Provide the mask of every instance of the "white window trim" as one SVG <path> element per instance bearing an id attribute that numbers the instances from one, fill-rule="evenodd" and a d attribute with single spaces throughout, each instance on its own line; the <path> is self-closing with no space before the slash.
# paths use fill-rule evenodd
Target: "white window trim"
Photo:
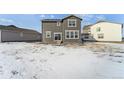
<path id="1" fill-rule="evenodd" d="M 51 31 L 45 31 L 45 38 L 51 38 Z M 47 33 L 50 33 L 50 37 L 47 36 Z"/>
<path id="2" fill-rule="evenodd" d="M 68 27 L 77 27 L 77 20 L 75 19 L 68 19 Z M 71 26 L 69 25 L 69 21 L 75 21 L 75 26 Z"/>
<path id="3" fill-rule="evenodd" d="M 104 33 L 99 33 L 101 34 L 97 34 L 97 38 L 100 39 L 104 39 Z M 99 35 L 103 35 L 103 38 L 99 38 Z"/>
<path id="4" fill-rule="evenodd" d="M 61 41 L 62 39 L 62 32 L 54 32 L 54 41 L 58 41 L 56 40 L 55 39 L 55 34 L 60 34 L 61 36 Z"/>
<path id="5" fill-rule="evenodd" d="M 97 33 L 101 33 L 101 27 L 96 27 L 96 31 Z M 98 30 L 99 28 L 99 32 Z"/>
<path id="6" fill-rule="evenodd" d="M 57 22 L 57 26 L 61 26 L 61 22 Z"/>
<path id="7" fill-rule="evenodd" d="M 79 30 L 65 30 L 65 35 L 65 39 L 79 39 L 79 34 Z M 75 38 L 75 33 L 74 34 L 74 38 L 71 38 L 71 32 L 77 32 L 78 32 L 78 38 Z M 69 38 L 66 37 L 67 33 L 66 32 L 69 32 Z"/>

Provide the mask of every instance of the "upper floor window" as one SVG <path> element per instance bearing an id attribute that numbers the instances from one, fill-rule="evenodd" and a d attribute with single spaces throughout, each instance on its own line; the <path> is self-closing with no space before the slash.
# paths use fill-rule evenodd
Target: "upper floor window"
<path id="1" fill-rule="evenodd" d="M 96 29 L 97 32 L 100 32 L 101 30 L 100 26 L 99 28 L 98 26 Z"/>
<path id="2" fill-rule="evenodd" d="M 76 19 L 68 19 L 68 27 L 76 27 Z"/>
<path id="3" fill-rule="evenodd" d="M 61 26 L 61 22 L 57 22 L 57 26 Z"/>
<path id="4" fill-rule="evenodd" d="M 51 31 L 46 31 L 46 38 L 51 38 Z"/>

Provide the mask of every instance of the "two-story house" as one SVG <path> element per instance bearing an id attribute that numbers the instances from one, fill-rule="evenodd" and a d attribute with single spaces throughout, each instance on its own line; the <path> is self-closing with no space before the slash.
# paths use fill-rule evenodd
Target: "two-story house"
<path id="1" fill-rule="evenodd" d="M 96 23 L 91 25 L 85 26 L 83 28 L 83 32 L 82 36 L 84 40 L 97 41 L 113 41 L 111 42 L 115 41 L 120 42 L 122 41 L 122 38 L 123 34 L 122 36 L 123 32 L 123 24 L 119 23 L 112 22 L 106 21 L 99 21 Z"/>
<path id="2" fill-rule="evenodd" d="M 81 34 L 81 23 L 82 19 L 81 18 L 74 15 L 70 15 L 62 19 L 43 19 L 42 22 L 42 39 L 43 43 L 57 43 L 55 42 L 60 41 L 64 43 L 67 42 L 67 43 L 72 42 L 70 43 L 76 42 L 76 43 L 80 42 Z"/>

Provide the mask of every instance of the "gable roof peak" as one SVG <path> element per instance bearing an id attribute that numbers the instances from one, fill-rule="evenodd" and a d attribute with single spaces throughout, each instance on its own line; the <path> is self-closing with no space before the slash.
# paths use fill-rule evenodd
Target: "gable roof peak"
<path id="1" fill-rule="evenodd" d="M 62 20 L 63 20 L 70 17 L 75 17 L 80 19 L 81 20 L 83 19 L 81 18 L 80 17 L 73 14 L 72 14 L 70 15 L 69 15 L 63 18 Z"/>

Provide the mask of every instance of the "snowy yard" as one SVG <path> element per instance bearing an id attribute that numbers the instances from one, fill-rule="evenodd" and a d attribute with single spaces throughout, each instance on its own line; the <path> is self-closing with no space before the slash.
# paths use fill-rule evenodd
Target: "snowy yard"
<path id="1" fill-rule="evenodd" d="M 75 79 L 80 78 L 80 79 L 85 78 L 124 78 L 124 44 L 108 43 L 85 43 L 84 45 L 80 46 L 73 46 L 69 45 L 63 46 L 58 46 L 46 45 L 38 43 L 32 43 L 16 42 L 10 43 L 0 43 L 0 78 L 4 79 L 9 78 L 13 78 L 20 79 L 18 78 L 35 79 L 39 79 L 44 78 L 42 79 L 51 78 L 55 79 L 58 78 L 77 78 Z"/>

